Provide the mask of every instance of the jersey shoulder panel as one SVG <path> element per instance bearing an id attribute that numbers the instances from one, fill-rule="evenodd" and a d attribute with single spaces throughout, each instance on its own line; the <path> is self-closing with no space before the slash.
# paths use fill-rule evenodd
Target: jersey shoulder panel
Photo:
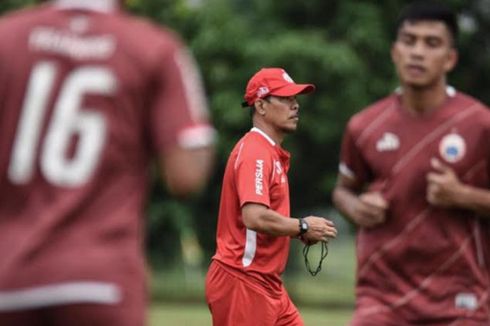
<path id="1" fill-rule="evenodd" d="M 47 13 L 49 10 L 47 6 L 39 6 L 37 7 L 25 8 L 11 11 L 4 14 L 0 17 L 0 35 L 5 34 L 12 34 L 12 30 L 16 29 L 20 26 L 31 23 L 30 22 L 37 17 L 42 20 L 43 15 Z"/>
<path id="2" fill-rule="evenodd" d="M 471 110 L 471 119 L 469 123 L 473 124 L 475 127 L 479 126 L 486 130 L 487 133 L 490 133 L 490 108 L 480 101 L 469 95 L 459 92 L 458 92 L 455 98 L 454 106 L 453 112 L 458 112 L 461 110 Z"/>
<path id="3" fill-rule="evenodd" d="M 272 145 L 268 143 L 268 141 L 261 135 L 257 133 L 253 132 L 249 132 L 238 142 L 242 145 L 241 154 L 242 159 L 253 159 L 260 158 L 264 159 L 270 157 L 272 154 Z"/>
<path id="4" fill-rule="evenodd" d="M 254 132 L 248 132 L 235 145 L 229 158 L 229 164 L 233 164 L 235 170 L 245 166 L 254 166 L 258 160 L 264 162 L 266 167 L 270 166 L 273 159 L 273 146 L 261 135 Z"/>
<path id="5" fill-rule="evenodd" d="M 483 115 L 489 115 L 490 113 L 490 108 L 480 101 L 470 95 L 461 92 L 457 92 L 456 99 L 461 107 L 471 107 L 476 110 L 477 110 Z"/>
<path id="6" fill-rule="evenodd" d="M 131 57 L 137 58 L 146 57 L 146 61 L 154 66 L 160 66 L 165 63 L 165 60 L 177 50 L 185 46 L 179 35 L 169 28 L 157 24 L 147 19 L 130 15 L 125 13 L 113 16 L 113 26 L 119 37 L 118 37 L 122 47 L 129 53 Z"/>
<path id="7" fill-rule="evenodd" d="M 353 115 L 349 120 L 347 130 L 355 136 L 357 136 L 361 134 L 363 130 L 365 130 L 367 126 L 380 116 L 385 110 L 389 109 L 396 104 L 396 94 L 391 95 L 381 99 L 366 107 L 359 112 Z"/>
<path id="8" fill-rule="evenodd" d="M 46 6 L 37 6 L 35 7 L 30 7 L 15 9 L 10 11 L 6 11 L 0 18 L 0 27 L 3 27 L 3 25 L 12 21 L 13 20 L 21 19 L 24 17 L 29 17 L 32 13 L 37 12 L 41 10 L 47 10 Z"/>

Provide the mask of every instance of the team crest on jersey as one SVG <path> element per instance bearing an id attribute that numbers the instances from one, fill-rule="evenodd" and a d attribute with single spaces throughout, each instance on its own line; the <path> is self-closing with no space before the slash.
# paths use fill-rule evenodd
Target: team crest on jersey
<path id="1" fill-rule="evenodd" d="M 460 135 L 455 133 L 451 133 L 443 137 L 439 145 L 439 151 L 442 158 L 446 161 L 450 163 L 454 163 L 460 161 L 464 157 L 466 150 L 466 144 L 464 139 Z"/>
<path id="2" fill-rule="evenodd" d="M 389 132 L 385 132 L 382 137 L 378 140 L 376 144 L 376 148 L 378 152 L 391 151 L 397 150 L 400 146 L 400 142 L 398 136 L 394 134 Z"/>

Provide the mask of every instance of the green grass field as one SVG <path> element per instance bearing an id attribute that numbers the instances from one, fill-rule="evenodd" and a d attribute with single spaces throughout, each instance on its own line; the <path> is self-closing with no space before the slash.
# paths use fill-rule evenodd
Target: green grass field
<path id="1" fill-rule="evenodd" d="M 175 304 L 156 304 L 151 307 L 150 314 L 150 326 L 163 326 L 167 325 L 178 326 L 204 326 L 211 325 L 211 319 L 210 314 L 207 308 L 204 304 L 189 304 L 185 305 Z M 347 324 L 351 314 L 351 310 L 341 310 L 337 309 L 333 310 L 325 309 L 301 308 L 300 306 L 300 311 L 307 326 L 343 326 Z"/>
<path id="2" fill-rule="evenodd" d="M 305 269 L 301 252 L 302 246 L 297 242 L 293 244 L 290 258 L 291 262 L 284 277 L 285 285 L 293 301 L 298 307 L 307 326 L 342 326 L 347 325 L 352 313 L 354 298 L 354 273 L 355 269 L 354 242 L 352 238 L 344 238 L 332 242 L 329 246 L 329 254 L 323 265 L 322 271 L 315 277 L 310 276 Z M 172 271 L 155 271 L 152 280 L 152 305 L 149 318 L 151 326 L 204 326 L 211 325 L 211 317 L 206 305 L 204 297 L 204 270 L 177 268 Z M 314 266 L 320 256 L 319 247 L 312 247 L 310 253 L 310 260 Z"/>

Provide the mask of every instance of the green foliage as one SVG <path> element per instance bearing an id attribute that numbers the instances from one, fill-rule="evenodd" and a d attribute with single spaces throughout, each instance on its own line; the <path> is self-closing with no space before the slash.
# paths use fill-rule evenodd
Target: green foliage
<path id="1" fill-rule="evenodd" d="M 36 1 L 32 0 L 4 0 L 0 2 L 0 13 L 6 12 L 12 10 L 20 8 L 25 7 L 34 3 Z"/>
<path id="2" fill-rule="evenodd" d="M 326 1 L 316 0 L 301 2 L 290 0 L 280 1 L 208 0 L 196 9 L 188 24 L 180 23 L 201 67 L 204 77 L 215 124 L 220 134 L 220 141 L 218 145 L 218 165 L 212 182 L 200 205 L 205 205 L 205 213 L 196 218 L 196 224 L 201 232 L 200 237 L 209 257 L 214 249 L 214 236 L 221 179 L 226 159 L 233 145 L 250 126 L 249 112 L 239 107 L 247 79 L 261 67 L 278 66 L 285 67 L 297 82 L 312 82 L 318 87 L 315 95 L 301 97 L 301 118 L 299 131 L 287 139 L 284 146 L 293 153 L 293 162 L 290 174 L 293 215 L 330 205 L 330 194 L 336 178 L 340 138 L 348 118 L 363 107 L 392 91 L 397 84 L 390 57 L 389 50 L 395 34 L 396 14 L 407 1 Z M 461 44 L 461 63 L 451 80 L 459 88 L 480 98 L 490 100 L 485 89 L 489 85 L 488 74 L 490 61 L 478 47 L 488 43 L 484 38 L 490 30 L 488 12 L 484 17 L 478 1 L 455 1 L 451 3 L 458 9 L 463 9 L 467 16 L 477 22 L 479 29 L 463 32 Z"/>
<path id="3" fill-rule="evenodd" d="M 298 1 L 292 0 L 129 0 L 129 10 L 176 29 L 188 43 L 202 70 L 214 122 L 219 132 L 217 166 L 212 181 L 204 194 L 190 202 L 178 202 L 168 198 L 162 186 L 155 187 L 149 207 L 149 249 L 153 256 L 163 257 L 167 262 L 179 260 L 180 234 L 187 228 L 195 229 L 208 259 L 214 250 L 214 238 L 222 174 L 229 152 L 234 144 L 251 126 L 248 110 L 240 107 L 246 82 L 261 66 L 283 66 L 297 82 L 313 82 L 318 90 L 311 96 L 300 97 L 301 111 L 300 127 L 297 133 L 288 137 L 284 145 L 294 155 L 290 174 L 293 215 L 328 206 L 337 171 L 338 152 L 342 132 L 349 117 L 363 107 L 391 92 L 396 86 L 396 77 L 392 67 L 389 50 L 395 33 L 395 21 L 400 8 L 409 1 L 397 0 L 374 1 L 370 0 L 325 1 L 321 0 Z M 463 28 L 460 41 L 460 63 L 451 77 L 451 83 L 460 89 L 490 103 L 490 62 L 488 58 L 490 25 L 490 13 L 483 0 L 453 0 L 447 1 L 462 13 Z M 7 0 L 0 3 L 0 12 L 30 4 L 35 1 L 21 0 Z"/>

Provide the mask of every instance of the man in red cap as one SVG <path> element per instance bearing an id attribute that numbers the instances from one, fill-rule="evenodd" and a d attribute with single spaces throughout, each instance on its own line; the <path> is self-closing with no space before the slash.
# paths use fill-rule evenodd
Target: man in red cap
<path id="1" fill-rule="evenodd" d="M 336 230 L 333 223 L 321 217 L 311 216 L 298 219 L 290 218 L 289 190 L 287 173 L 289 168 L 290 154 L 280 147 L 285 135 L 295 131 L 299 120 L 299 105 L 295 96 L 311 92 L 316 88 L 311 84 L 296 84 L 284 70 L 279 68 L 263 68 L 250 79 L 246 89 L 244 105 L 253 110 L 252 115 L 253 127 L 236 145 L 232 151 L 227 164 L 223 182 L 217 232 L 217 249 L 209 269 L 206 281 L 206 297 L 213 319 L 213 325 L 259 325 L 263 326 L 284 325 L 295 326 L 304 324 L 297 309 L 291 301 L 282 283 L 281 276 L 287 262 L 290 238 L 300 238 L 307 243 L 326 241 L 336 236 Z"/>

